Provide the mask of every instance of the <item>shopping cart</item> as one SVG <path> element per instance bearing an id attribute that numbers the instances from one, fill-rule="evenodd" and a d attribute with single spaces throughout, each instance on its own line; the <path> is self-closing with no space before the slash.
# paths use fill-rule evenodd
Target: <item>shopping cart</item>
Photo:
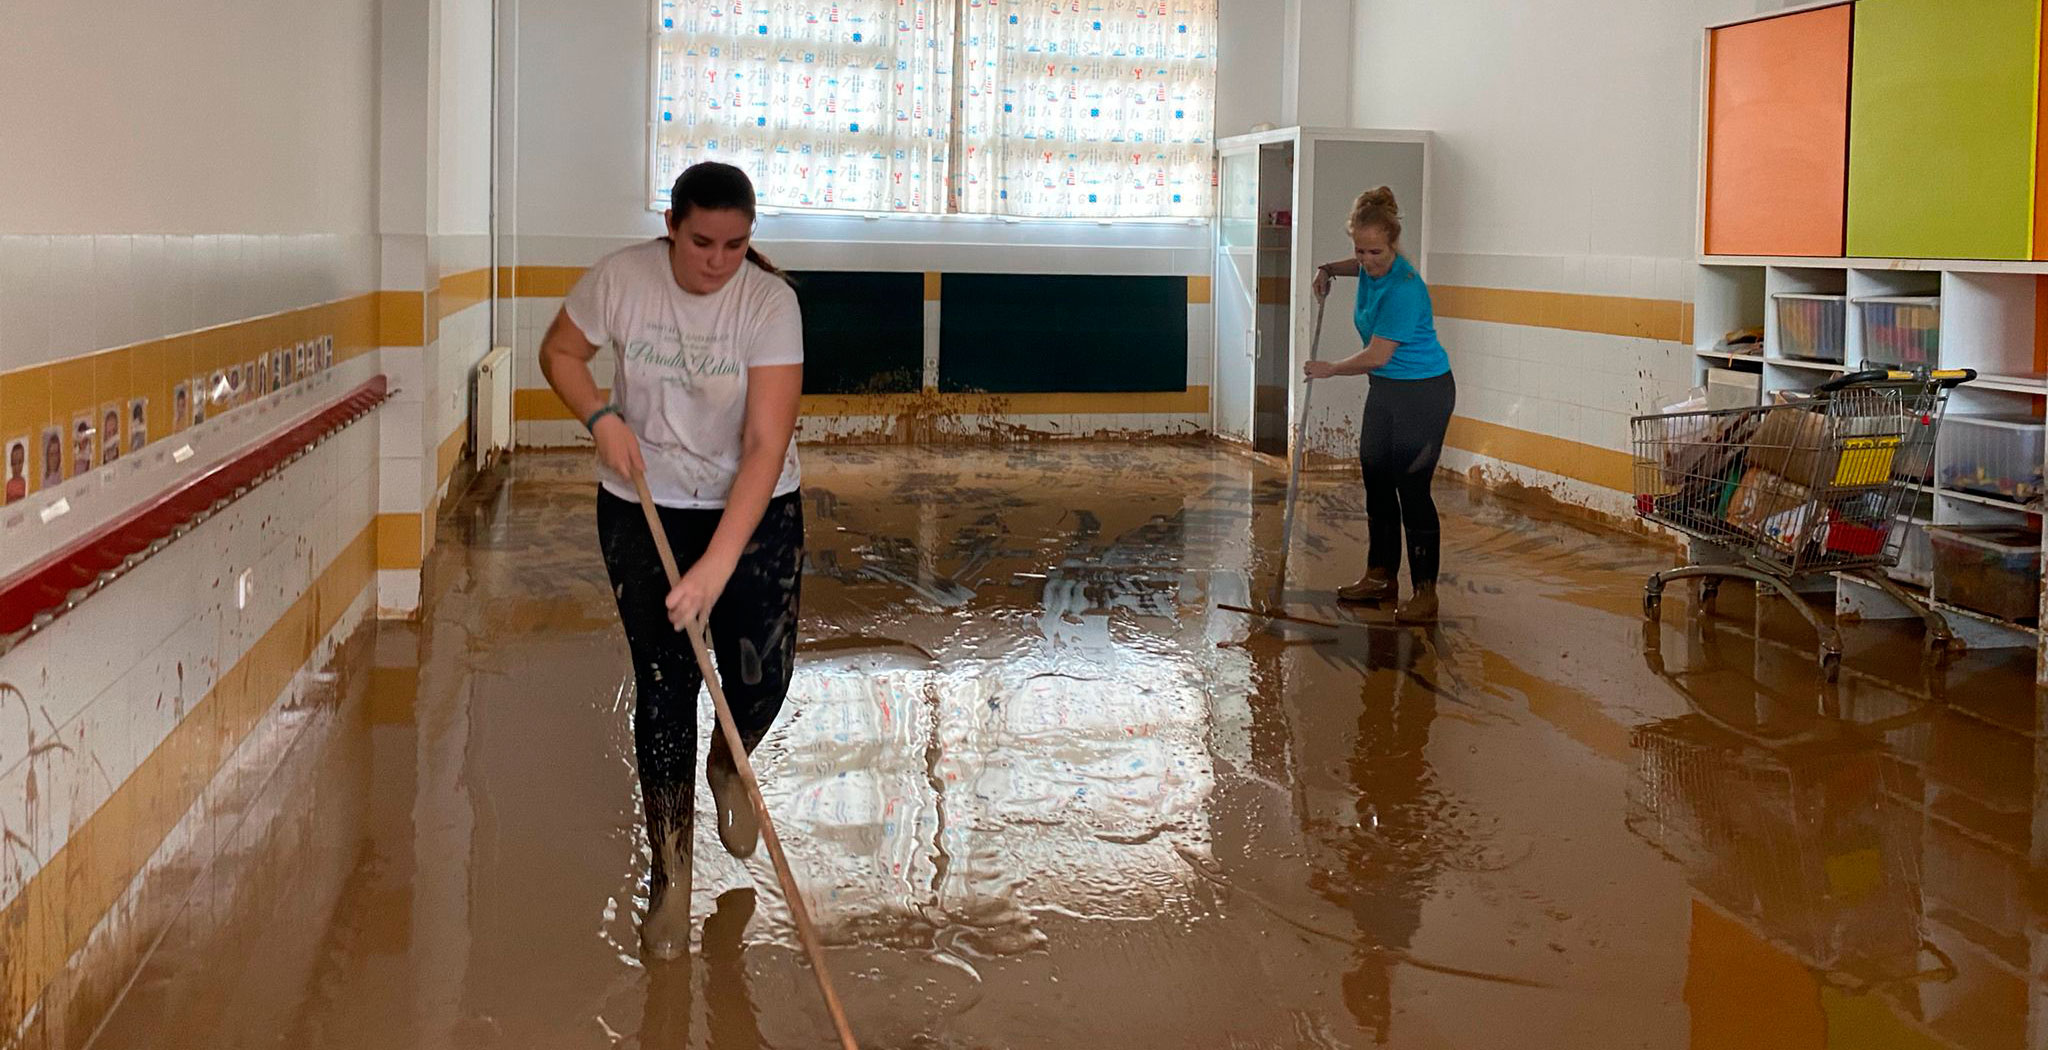
<path id="1" fill-rule="evenodd" d="M 1681 412 L 1633 418 L 1637 513 L 1644 519 L 1679 531 L 1693 540 L 1690 565 L 1652 575 L 1646 586 L 1644 613 L 1656 623 L 1667 583 L 1686 578 L 1702 579 L 1702 607 L 1710 608 L 1722 579 L 1745 579 L 1779 592 L 1812 624 L 1821 639 L 1821 669 L 1831 681 L 1838 669 L 1842 646 L 1840 633 L 1796 593 L 1793 582 L 1822 574 L 1851 575 L 1873 585 L 1923 619 L 1929 649 L 1945 649 L 1953 636 L 1945 617 L 1893 582 L 1883 569 L 1897 564 L 1903 534 L 1899 526 L 1906 495 L 1931 480 L 1934 441 L 1950 390 L 1975 378 L 1975 371 L 1910 372 L 1875 370 L 1846 374 L 1818 387 L 1810 398 L 1750 408 Z"/>

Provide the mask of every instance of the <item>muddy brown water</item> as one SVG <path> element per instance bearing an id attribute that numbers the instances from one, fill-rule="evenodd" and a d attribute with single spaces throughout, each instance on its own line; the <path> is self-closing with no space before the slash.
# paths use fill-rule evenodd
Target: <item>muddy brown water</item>
<path id="1" fill-rule="evenodd" d="M 1929 675 L 1905 626 L 1857 625 L 1839 687 L 1814 675 L 1811 631 L 1791 612 L 1730 585 L 1711 618 L 1674 591 L 1659 629 L 1641 620 L 1641 584 L 1671 549 L 1446 483 L 1445 623 L 1425 632 L 1334 605 L 1332 590 L 1357 575 L 1365 532 L 1359 491 L 1341 471 L 1309 478 L 1292 559 L 1291 609 L 1347 626 L 1280 625 L 1214 609 L 1266 597 L 1284 478 L 1263 460 L 1200 444 L 806 449 L 809 554 L 800 667 L 790 706 L 757 757 L 772 809 L 824 936 L 855 1030 L 870 1047 L 2044 1047 L 2044 927 L 2033 890 L 2048 825 L 2029 653 L 1976 653 Z M 157 953 L 100 1036 L 102 1046 L 378 1048 L 826 1047 L 831 1035 L 765 858 L 729 860 L 699 813 L 692 956 L 643 966 L 633 946 L 645 852 L 637 834 L 627 662 L 597 552 L 584 458 L 526 454 L 481 479 L 443 518 L 421 623 L 375 625 L 343 650 L 333 715 L 310 727 L 270 805 L 287 828 L 232 859 L 231 877 L 254 887 Z"/>

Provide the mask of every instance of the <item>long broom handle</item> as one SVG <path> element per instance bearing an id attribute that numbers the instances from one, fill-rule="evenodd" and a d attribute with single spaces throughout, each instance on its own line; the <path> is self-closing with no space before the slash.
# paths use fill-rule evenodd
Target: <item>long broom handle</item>
<path id="1" fill-rule="evenodd" d="M 821 993 L 843 1050 L 859 1050 L 829 975 L 822 946 L 777 835 L 742 738 L 737 729 L 702 631 L 695 624 L 687 626 L 687 633 L 714 706 L 716 718 L 759 823 L 759 828 Z M 643 473 L 635 471 L 634 481 L 640 502 L 671 588 L 679 584 L 682 577 Z"/>
<path id="2" fill-rule="evenodd" d="M 1283 540 L 1270 607 L 1277 608 L 1283 606 L 1287 575 L 1287 563 L 1290 551 L 1300 479 L 1304 464 L 1306 438 L 1305 429 L 1308 418 L 1314 379 L 1304 381 L 1304 393 L 1300 418 L 1291 422 L 1292 456 L 1283 519 Z M 1317 296 L 1308 360 L 1313 361 L 1317 356 L 1326 300 L 1326 296 Z"/>

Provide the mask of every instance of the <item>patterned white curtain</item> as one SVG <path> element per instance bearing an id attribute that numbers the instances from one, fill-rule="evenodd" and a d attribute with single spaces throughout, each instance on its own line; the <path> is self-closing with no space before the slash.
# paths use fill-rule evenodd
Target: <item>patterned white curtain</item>
<path id="1" fill-rule="evenodd" d="M 1027 217 L 1205 217 L 1212 213 L 1217 0 L 655 0 L 660 25 L 653 200 L 663 204 L 674 177 L 690 163 L 711 158 L 742 166 L 754 177 L 765 205 L 857 211 L 990 214 Z"/>
<path id="2" fill-rule="evenodd" d="M 1200 217 L 1212 214 L 1217 0 L 966 0 L 961 37 L 962 101 L 954 182 L 958 211 L 1034 217 Z"/>
<path id="3" fill-rule="evenodd" d="M 659 29 L 653 200 L 663 205 L 675 177 L 692 162 L 717 159 L 747 169 L 766 205 L 889 212 L 942 212 L 946 205 L 945 185 L 952 91 L 954 0 L 656 0 Z"/>

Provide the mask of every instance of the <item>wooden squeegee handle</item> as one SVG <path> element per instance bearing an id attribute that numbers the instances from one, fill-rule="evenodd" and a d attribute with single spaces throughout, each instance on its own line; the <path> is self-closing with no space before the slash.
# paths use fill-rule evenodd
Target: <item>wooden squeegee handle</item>
<path id="1" fill-rule="evenodd" d="M 843 1050 L 859 1050 L 839 998 L 831 982 L 822 945 L 778 837 L 741 736 L 736 727 L 703 631 L 693 624 L 685 628 L 713 703 L 717 721 L 758 822 L 759 828 L 818 985 Z M 642 508 L 671 588 L 679 584 L 682 576 L 643 473 L 636 471 L 633 479 Z"/>

